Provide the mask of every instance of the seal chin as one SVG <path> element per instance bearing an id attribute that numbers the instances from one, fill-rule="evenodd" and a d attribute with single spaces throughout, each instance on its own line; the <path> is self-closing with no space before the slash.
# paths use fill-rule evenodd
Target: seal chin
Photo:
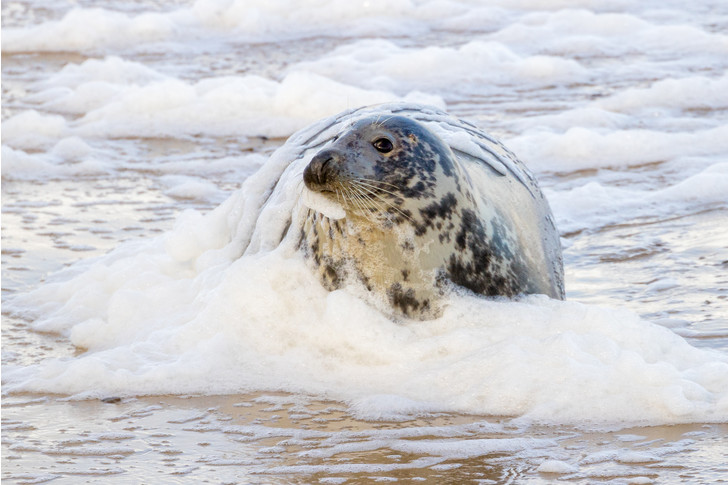
<path id="1" fill-rule="evenodd" d="M 311 161 L 304 170 L 303 175 L 304 183 L 308 189 L 317 192 L 334 192 L 332 185 L 338 182 L 339 169 L 343 164 L 345 159 L 344 154 L 337 150 L 333 149 L 328 149 L 320 152 L 313 157 Z"/>

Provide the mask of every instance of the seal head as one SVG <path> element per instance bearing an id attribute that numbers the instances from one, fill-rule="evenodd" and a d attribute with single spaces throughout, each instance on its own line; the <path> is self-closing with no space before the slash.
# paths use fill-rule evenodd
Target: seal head
<path id="1" fill-rule="evenodd" d="M 387 225 L 411 218 L 414 201 L 423 201 L 433 199 L 438 192 L 457 182 L 452 153 L 447 145 L 423 126 L 415 121 L 405 117 L 393 116 L 385 119 L 361 120 L 345 133 L 334 139 L 333 145 L 315 155 L 303 173 L 303 179 L 308 189 L 329 195 L 359 215 L 369 214 Z"/>

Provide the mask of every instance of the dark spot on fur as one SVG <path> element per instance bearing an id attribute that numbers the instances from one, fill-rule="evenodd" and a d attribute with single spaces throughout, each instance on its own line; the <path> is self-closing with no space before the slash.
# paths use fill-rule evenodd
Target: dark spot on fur
<path id="1" fill-rule="evenodd" d="M 373 288 L 370 282 L 369 278 L 362 274 L 359 274 L 359 278 L 362 283 L 364 284 L 368 291 L 372 291 L 374 289 Z"/>
<path id="2" fill-rule="evenodd" d="M 324 276 L 333 288 L 338 288 L 340 284 L 340 279 L 338 274 L 334 267 L 330 265 L 325 265 L 324 270 L 323 276 Z"/>
<path id="3" fill-rule="evenodd" d="M 430 303 L 429 299 L 425 299 L 422 303 L 421 305 L 421 309 L 424 314 L 430 310 Z"/>
<path id="4" fill-rule="evenodd" d="M 311 243 L 310 245 L 311 251 L 317 266 L 320 265 L 321 261 L 319 251 L 319 242 L 318 237 L 314 237 L 314 239 Z"/>
<path id="5" fill-rule="evenodd" d="M 429 205 L 419 210 L 423 220 L 421 224 L 416 225 L 415 232 L 416 236 L 421 236 L 427 232 L 428 228 L 436 228 L 440 230 L 442 226 L 442 221 L 452 219 L 453 212 L 458 207 L 458 202 L 455 194 L 450 192 L 443 196 L 440 200 Z"/>
<path id="6" fill-rule="evenodd" d="M 404 290 L 399 282 L 391 285 L 387 292 L 390 302 L 394 308 L 399 309 L 404 315 L 409 315 L 418 310 L 422 306 L 415 296 L 415 291 L 411 288 Z"/>
<path id="7" fill-rule="evenodd" d="M 477 217 L 473 211 L 467 209 L 463 211 L 460 227 L 455 236 L 455 241 L 459 254 L 451 254 L 447 267 L 448 275 L 451 281 L 474 292 L 490 296 L 513 296 L 528 289 L 527 283 L 518 270 L 514 261 L 502 258 L 498 250 L 486 236 L 482 221 Z M 501 260 L 506 264 L 505 268 L 492 267 L 495 260 Z"/>
<path id="8" fill-rule="evenodd" d="M 402 243 L 401 247 L 403 251 L 409 252 L 413 252 L 415 250 L 415 246 L 411 240 L 406 240 L 406 241 Z"/>

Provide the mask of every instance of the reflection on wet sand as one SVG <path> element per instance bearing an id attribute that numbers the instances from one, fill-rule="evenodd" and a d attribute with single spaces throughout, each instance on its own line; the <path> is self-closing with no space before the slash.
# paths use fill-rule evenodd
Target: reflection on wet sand
<path id="1" fill-rule="evenodd" d="M 341 403 L 288 394 L 254 394 L 231 396 L 127 398 L 112 404 L 96 401 L 71 401 L 50 396 L 21 395 L 3 400 L 4 477 L 22 483 L 38 483 L 39 475 L 23 473 L 33 469 L 50 478 L 97 477 L 111 483 L 140 483 L 152 477 L 160 483 L 190 482 L 243 483 L 366 483 L 399 480 L 434 483 L 528 483 L 557 478 L 573 483 L 590 483 L 594 480 L 627 480 L 634 484 L 657 480 L 673 483 L 693 478 L 718 479 L 726 470 L 719 464 L 726 456 L 723 440 L 727 425 L 689 425 L 624 429 L 618 431 L 586 432 L 575 428 L 518 424 L 518 419 L 441 414 L 427 415 L 403 421 L 363 421 L 352 417 Z M 684 463 L 702 459 L 716 464 L 696 472 Z M 693 447 L 697 438 L 701 440 L 700 448 Z"/>

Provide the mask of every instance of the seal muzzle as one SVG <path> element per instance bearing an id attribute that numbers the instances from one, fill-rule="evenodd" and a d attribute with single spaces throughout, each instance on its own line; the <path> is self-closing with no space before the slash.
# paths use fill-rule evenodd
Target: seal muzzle
<path id="1" fill-rule="evenodd" d="M 326 149 L 316 154 L 303 172 L 303 179 L 307 188 L 315 192 L 331 191 L 329 185 L 337 179 L 338 170 L 344 160 L 344 156 L 340 151 L 332 149 Z"/>

